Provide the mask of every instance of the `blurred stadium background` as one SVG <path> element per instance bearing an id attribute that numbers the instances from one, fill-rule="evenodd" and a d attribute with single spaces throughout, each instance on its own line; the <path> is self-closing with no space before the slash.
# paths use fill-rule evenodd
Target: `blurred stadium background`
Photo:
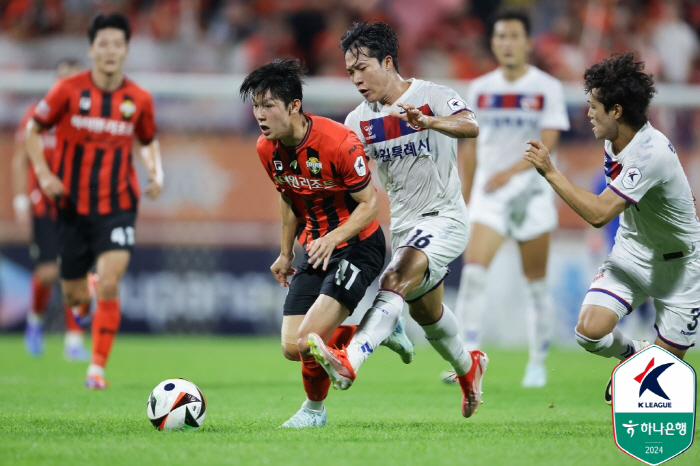
<path id="1" fill-rule="evenodd" d="M 13 219 L 10 163 L 16 126 L 27 106 L 41 97 L 53 82 L 55 62 L 64 57 L 78 57 L 88 67 L 86 29 L 91 16 L 98 11 L 121 11 L 130 17 L 135 31 L 125 72 L 154 95 L 166 178 L 163 196 L 156 202 L 142 199 L 137 226 L 137 247 L 121 289 L 123 332 L 270 334 L 278 333 L 285 290 L 278 286 L 267 269 L 277 255 L 279 231 L 277 195 L 259 164 L 254 145 L 259 132 L 249 109 L 236 96 L 244 74 L 276 57 L 295 56 L 304 59 L 311 72 L 305 91 L 304 110 L 340 120 L 362 100 L 347 77 L 338 41 L 352 21 L 382 18 L 400 34 L 399 58 L 404 78 L 414 76 L 449 85 L 464 94 L 469 80 L 496 67 L 487 39 L 488 17 L 500 7 L 513 6 L 529 9 L 533 23 L 533 64 L 564 81 L 572 131 L 563 134 L 557 165 L 579 186 L 592 188 L 602 169 L 603 145 L 593 139 L 580 79 L 586 67 L 612 53 L 634 50 L 658 82 L 659 94 L 653 103 L 650 121 L 674 142 L 695 192 L 700 192 L 700 2 L 663 0 L 582 1 L 574 0 L 305 0 L 1 0 L 0 5 L 0 331 L 22 331 L 29 302 L 30 259 L 27 251 L 29 231 Z M 558 343 L 573 344 L 572 329 L 585 291 L 607 251 L 601 236 L 560 203 L 560 225 L 554 236 L 549 279 L 558 310 Z M 490 271 L 489 294 L 491 306 L 485 326 L 485 340 L 494 346 L 524 346 L 521 280 L 515 246 L 511 243 L 501 250 Z M 454 303 L 461 265 L 457 261 L 447 282 L 446 303 Z M 49 327 L 57 331 L 64 325 L 56 292 Z M 369 295 L 352 318 L 358 320 L 371 301 Z M 388 224 L 388 202 L 383 198 L 381 221 Z"/>

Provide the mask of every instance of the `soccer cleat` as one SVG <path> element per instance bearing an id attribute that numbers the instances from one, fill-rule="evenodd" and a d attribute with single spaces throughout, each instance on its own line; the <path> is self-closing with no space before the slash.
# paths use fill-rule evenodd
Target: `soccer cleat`
<path id="1" fill-rule="evenodd" d="M 525 374 L 522 380 L 521 385 L 526 388 L 540 388 L 545 386 L 547 382 L 547 372 L 545 367 L 543 364 L 539 365 L 535 364 L 528 364 L 526 367 Z"/>
<path id="2" fill-rule="evenodd" d="M 489 360 L 486 354 L 479 350 L 475 350 L 470 352 L 472 359 L 472 367 L 465 375 L 455 377 L 459 383 L 463 393 L 462 409 L 462 413 L 464 417 L 468 418 L 477 412 L 478 407 L 482 402 L 481 397 L 483 393 L 481 389 L 483 380 L 484 373 L 486 372 Z"/>
<path id="3" fill-rule="evenodd" d="M 326 425 L 326 411 L 324 406 L 323 411 L 315 411 L 302 407 L 288 420 L 279 427 L 282 428 L 297 428 L 318 427 L 322 427 Z"/>
<path id="4" fill-rule="evenodd" d="M 109 385 L 107 381 L 102 376 L 96 375 L 87 375 L 85 382 L 85 388 L 89 390 L 105 390 Z"/>
<path id="5" fill-rule="evenodd" d="M 77 345 L 75 346 L 64 346 L 64 352 L 63 350 L 64 359 L 68 361 L 83 362 L 91 360 L 91 353 L 87 350 L 81 345 Z"/>
<path id="6" fill-rule="evenodd" d="M 336 349 L 327 347 L 321 338 L 315 333 L 309 334 L 307 343 L 310 348 L 310 352 L 316 361 L 328 374 L 335 390 L 345 390 L 349 388 L 356 378 L 356 374 L 347 357 L 346 349 Z"/>
<path id="7" fill-rule="evenodd" d="M 31 355 L 37 357 L 42 355 L 44 350 L 44 344 L 42 326 L 40 323 L 33 323 L 27 322 L 26 327 L 24 341 L 27 352 Z"/>
<path id="8" fill-rule="evenodd" d="M 380 344 L 387 347 L 398 354 L 404 363 L 408 364 L 412 362 L 415 354 L 413 348 L 413 344 L 405 332 L 405 318 L 401 316 L 393 332 Z"/>
<path id="9" fill-rule="evenodd" d="M 609 405 L 611 405 L 612 399 L 612 376 L 611 376 L 606 387 L 604 397 L 604 401 Z M 646 340 L 634 340 L 633 345 L 635 348 L 635 353 L 649 346 L 650 346 L 650 342 Z"/>

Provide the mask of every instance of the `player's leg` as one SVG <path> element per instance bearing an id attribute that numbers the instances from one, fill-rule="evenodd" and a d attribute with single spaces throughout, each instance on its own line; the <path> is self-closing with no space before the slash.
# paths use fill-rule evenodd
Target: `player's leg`
<path id="1" fill-rule="evenodd" d="M 529 303 L 527 307 L 527 324 L 529 347 L 529 359 L 522 385 L 526 387 L 541 387 L 545 385 L 547 376 L 545 364 L 551 339 L 553 334 L 555 319 L 553 306 L 546 281 L 546 273 L 550 240 L 550 233 L 545 233 L 533 239 L 519 242 L 519 246 L 524 274 L 526 279 L 526 290 L 529 297 Z"/>
<path id="2" fill-rule="evenodd" d="M 485 291 L 487 271 L 489 266 L 502 243 L 504 238 L 498 231 L 491 227 L 481 223 L 472 223 L 470 238 L 463 256 L 464 263 L 461 276 L 457 298 L 455 312 L 462 330 L 466 347 L 470 349 L 477 349 L 481 346 L 483 314 L 485 310 Z"/>
<path id="3" fill-rule="evenodd" d="M 488 360 L 485 354 L 478 350 L 468 351 L 465 347 L 464 343 L 459 334 L 459 327 L 456 317 L 452 312 L 443 302 L 444 285 L 440 283 L 436 288 L 416 300 L 409 303 L 409 311 L 412 318 L 423 328 L 426 338 L 434 349 L 453 367 L 458 381 L 463 392 L 462 411 L 463 416 L 469 417 L 475 413 L 481 401 L 481 387 L 482 377 L 487 368 Z"/>
<path id="4" fill-rule="evenodd" d="M 281 342 L 282 352 L 285 358 L 292 361 L 299 361 L 301 360 L 298 349 L 298 331 L 305 316 L 303 315 L 284 315 L 281 328 Z"/>
<path id="5" fill-rule="evenodd" d="M 32 290 L 31 303 L 31 307 L 27 315 L 27 320 L 24 340 L 26 349 L 28 353 L 34 356 L 38 356 L 42 354 L 44 349 L 43 334 L 43 325 L 45 316 L 51 297 L 53 287 L 58 277 L 58 267 L 55 261 L 49 262 L 41 262 L 36 265 L 31 278 Z"/>

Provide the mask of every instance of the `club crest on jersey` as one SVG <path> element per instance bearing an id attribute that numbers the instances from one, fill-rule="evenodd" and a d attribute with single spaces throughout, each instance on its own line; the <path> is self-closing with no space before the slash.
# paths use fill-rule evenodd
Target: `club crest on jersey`
<path id="1" fill-rule="evenodd" d="M 315 157 L 309 157 L 309 158 L 306 163 L 306 165 L 309 169 L 312 174 L 316 175 L 320 173 L 322 168 L 322 163 Z"/>
<path id="2" fill-rule="evenodd" d="M 453 98 L 448 101 L 448 104 L 452 111 L 454 111 L 463 110 L 467 108 L 466 103 L 463 101 L 459 99 Z"/>
<path id="3" fill-rule="evenodd" d="M 593 280 L 593 282 L 594 282 L 604 277 L 605 270 L 606 269 L 602 267 L 600 268 L 599 268 L 596 275 Z"/>
<path id="4" fill-rule="evenodd" d="M 91 98 L 89 97 L 81 97 L 79 100 L 79 109 L 85 112 L 89 111 L 91 107 Z"/>
<path id="5" fill-rule="evenodd" d="M 631 167 L 626 170 L 622 182 L 622 184 L 625 188 L 630 189 L 636 187 L 642 178 L 642 173 L 637 167 Z"/>
<path id="6" fill-rule="evenodd" d="M 364 130 L 366 139 L 370 140 L 375 138 L 377 136 L 373 134 L 373 125 L 369 124 L 363 127 Z"/>
<path id="7" fill-rule="evenodd" d="M 134 114 L 136 109 L 135 105 L 133 101 L 127 98 L 121 104 L 119 108 L 122 115 L 125 119 L 129 119 Z"/>

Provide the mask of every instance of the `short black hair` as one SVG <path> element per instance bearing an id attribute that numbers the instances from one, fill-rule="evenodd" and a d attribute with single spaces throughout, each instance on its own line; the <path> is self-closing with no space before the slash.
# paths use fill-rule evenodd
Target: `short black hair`
<path id="1" fill-rule="evenodd" d="M 395 33 L 387 23 L 379 21 L 370 21 L 372 20 L 361 23 L 353 23 L 353 27 L 347 30 L 341 40 L 340 45 L 341 50 L 346 54 L 349 50 L 355 57 L 359 58 L 361 48 L 365 48 L 367 57 L 375 58 L 381 63 L 387 55 L 392 58 L 394 67 L 397 73 L 399 72 L 398 53 L 399 44 Z"/>
<path id="2" fill-rule="evenodd" d="M 495 30 L 495 24 L 499 21 L 505 21 L 514 20 L 519 21 L 523 24 L 527 37 L 531 37 L 531 25 L 529 16 L 527 12 L 521 9 L 505 9 L 498 12 L 494 15 L 490 24 L 490 32 L 489 37 L 492 37 Z"/>
<path id="3" fill-rule="evenodd" d="M 641 128 L 648 120 L 647 114 L 649 105 L 654 95 L 657 91 L 654 85 L 653 76 L 643 72 L 645 62 L 634 62 L 634 52 L 629 52 L 622 54 L 615 54 L 595 64 L 586 70 L 584 74 L 584 89 L 586 93 L 591 93 L 596 90 L 595 99 L 602 103 L 607 113 L 615 104 L 619 104 L 623 110 L 621 118 L 626 123 L 636 129 Z"/>
<path id="4" fill-rule="evenodd" d="M 55 69 L 57 69 L 63 65 L 74 68 L 79 68 L 83 66 L 81 61 L 79 59 L 72 57 L 67 57 L 60 59 L 56 64 L 54 68 Z"/>
<path id="5" fill-rule="evenodd" d="M 105 14 L 99 13 L 93 17 L 88 30 L 89 43 L 92 44 L 99 30 L 109 28 L 121 29 L 124 32 L 127 44 L 130 40 L 131 34 L 131 27 L 127 17 L 119 13 L 113 13 Z"/>
<path id="6" fill-rule="evenodd" d="M 277 59 L 258 68 L 249 74 L 244 80 L 239 90 L 239 95 L 243 101 L 252 101 L 257 95 L 264 95 L 268 90 L 272 98 L 282 100 L 286 107 L 298 98 L 301 102 L 303 98 L 303 92 L 302 88 L 304 83 L 303 78 L 306 73 L 306 67 L 297 59 Z"/>

